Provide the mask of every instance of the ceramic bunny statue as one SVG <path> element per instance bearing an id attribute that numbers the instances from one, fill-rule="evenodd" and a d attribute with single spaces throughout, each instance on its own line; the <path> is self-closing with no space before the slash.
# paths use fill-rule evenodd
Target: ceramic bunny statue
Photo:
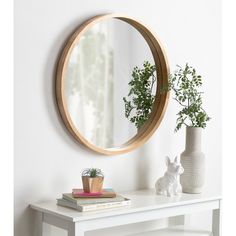
<path id="1" fill-rule="evenodd" d="M 182 187 L 179 180 L 179 176 L 184 172 L 184 170 L 180 163 L 178 160 L 177 156 L 175 157 L 174 162 L 171 162 L 169 157 L 167 155 L 166 160 L 167 170 L 164 175 L 164 176 L 158 179 L 155 185 L 156 191 L 157 194 L 169 196 L 180 195 L 182 192 Z"/>

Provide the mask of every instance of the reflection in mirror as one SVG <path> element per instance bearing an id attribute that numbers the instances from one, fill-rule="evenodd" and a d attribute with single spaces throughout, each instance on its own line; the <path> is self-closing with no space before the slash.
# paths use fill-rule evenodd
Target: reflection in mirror
<path id="1" fill-rule="evenodd" d="M 123 21 L 113 18 L 95 24 L 84 32 L 73 48 L 69 57 L 64 82 L 64 90 L 66 104 L 71 121 L 80 134 L 90 143 L 101 148 L 112 148 L 120 146 L 136 135 L 138 131 L 137 126 L 126 117 L 126 103 L 123 98 L 125 98 L 129 101 L 135 98 L 135 94 L 127 97 L 132 87 L 129 83 L 133 79 L 132 75 L 135 67 L 144 69 L 143 61 L 148 61 L 151 65 L 155 65 L 151 50 L 143 37 L 135 28 Z M 154 83 L 151 90 L 152 98 L 154 101 L 156 89 L 156 83 Z M 156 72 L 152 71 L 155 77 Z"/>
<path id="2" fill-rule="evenodd" d="M 155 93 L 156 89 L 155 86 L 157 81 L 156 76 L 156 65 L 151 65 L 148 61 L 144 61 L 143 68 L 135 67 L 132 73 L 132 79 L 129 83 L 130 88 L 129 92 L 127 96 L 123 98 L 125 105 L 125 115 L 130 121 L 130 122 L 134 123 L 137 129 L 140 129 L 144 124 L 150 117 L 155 99 Z"/>

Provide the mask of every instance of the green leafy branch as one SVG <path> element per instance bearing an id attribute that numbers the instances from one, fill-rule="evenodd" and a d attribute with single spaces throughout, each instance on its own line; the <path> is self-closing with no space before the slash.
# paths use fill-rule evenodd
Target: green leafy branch
<path id="1" fill-rule="evenodd" d="M 156 66 L 151 64 L 146 60 L 143 64 L 143 68 L 134 67 L 132 74 L 132 80 L 128 83 L 131 88 L 127 96 L 122 98 L 125 104 L 125 117 L 129 119 L 134 124 L 138 130 L 148 119 L 151 112 L 153 103 L 155 99 L 155 95 L 152 94 L 153 87 L 156 81 L 156 77 L 155 74 L 156 70 Z"/>
<path id="2" fill-rule="evenodd" d="M 202 77 L 196 73 L 195 69 L 186 63 L 185 67 L 177 66 L 178 68 L 174 73 L 170 75 L 168 87 L 161 89 L 165 91 L 168 90 L 172 90 L 174 93 L 174 100 L 178 102 L 181 107 L 184 107 L 177 114 L 178 117 L 176 126 L 175 131 L 178 131 L 183 125 L 188 126 L 206 128 L 206 122 L 210 120 L 210 118 L 205 111 L 202 106 L 202 96 L 203 92 L 199 91 L 199 89 L 202 85 Z"/>

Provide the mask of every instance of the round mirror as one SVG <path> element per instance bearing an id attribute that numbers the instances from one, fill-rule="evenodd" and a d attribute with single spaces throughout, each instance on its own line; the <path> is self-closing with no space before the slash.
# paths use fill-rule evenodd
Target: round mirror
<path id="1" fill-rule="evenodd" d="M 168 97 L 168 93 L 161 93 L 160 88 L 168 82 L 168 68 L 166 58 L 158 40 L 144 25 L 133 19 L 118 15 L 110 14 L 108 15 L 98 16 L 86 22 L 77 29 L 69 39 L 60 57 L 57 70 L 56 87 L 57 102 L 61 115 L 66 126 L 75 139 L 91 149 L 97 152 L 105 154 L 117 154 L 130 151 L 142 145 L 153 133 L 159 125 L 163 117 L 167 103 Z"/>

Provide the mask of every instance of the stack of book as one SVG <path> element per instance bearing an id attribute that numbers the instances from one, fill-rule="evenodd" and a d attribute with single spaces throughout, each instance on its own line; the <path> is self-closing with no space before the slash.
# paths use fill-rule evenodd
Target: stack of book
<path id="1" fill-rule="evenodd" d="M 58 199 L 57 200 L 57 204 L 61 206 L 72 208 L 82 212 L 102 209 L 106 209 L 119 207 L 126 206 L 130 205 L 131 203 L 130 199 L 128 199 L 120 195 L 118 195 L 111 189 L 103 189 L 101 193 L 86 193 L 81 189 L 74 189 L 73 188 L 72 193 L 64 193 L 62 194 L 62 198 Z"/>

